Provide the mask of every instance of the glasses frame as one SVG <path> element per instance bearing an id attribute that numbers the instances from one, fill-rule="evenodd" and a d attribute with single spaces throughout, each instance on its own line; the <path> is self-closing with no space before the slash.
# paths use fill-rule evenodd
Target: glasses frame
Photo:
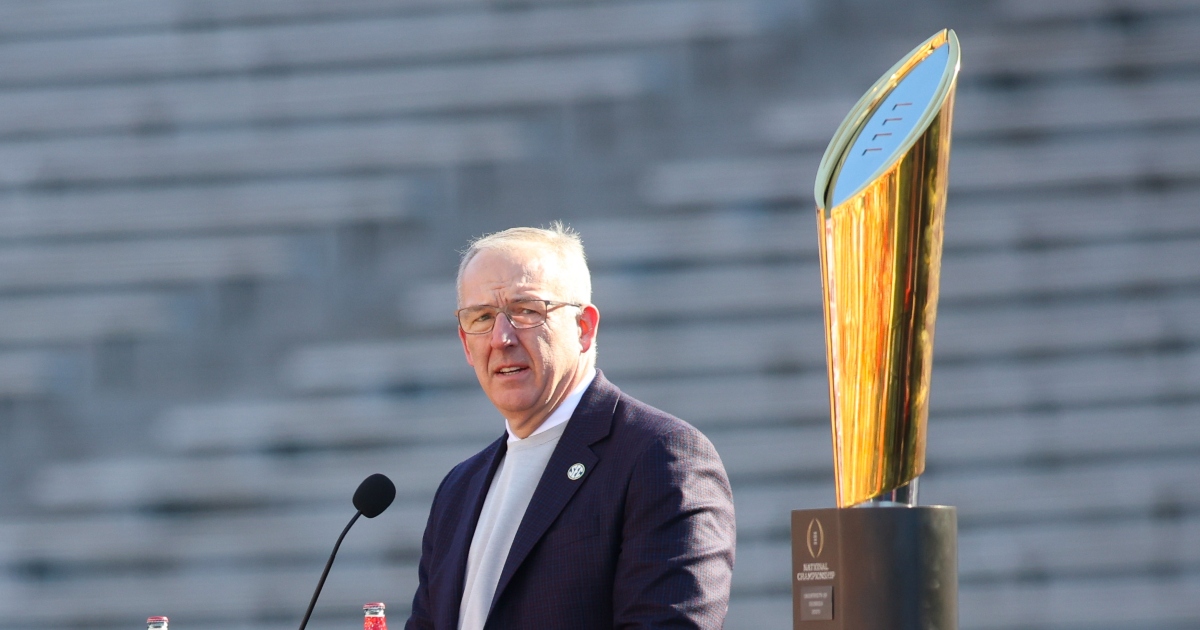
<path id="1" fill-rule="evenodd" d="M 487 331 L 471 332 L 466 330 L 462 323 L 461 316 L 462 312 L 467 310 L 492 305 L 478 305 L 465 307 L 455 311 L 455 316 L 460 329 L 464 334 L 473 335 L 481 335 L 493 333 L 495 322 L 499 320 L 498 315 L 502 314 L 506 317 L 513 328 L 519 330 L 527 330 L 544 326 L 552 310 L 566 306 L 583 308 L 585 304 L 563 302 L 551 300 L 537 299 L 522 299 L 509 302 L 504 307 L 491 307 L 497 309 L 497 316 L 493 321 L 491 326 Z M 545 304 L 546 310 L 545 316 L 542 321 L 531 326 L 521 326 L 516 324 L 512 318 L 511 309 L 514 305 L 530 302 L 540 302 Z"/>

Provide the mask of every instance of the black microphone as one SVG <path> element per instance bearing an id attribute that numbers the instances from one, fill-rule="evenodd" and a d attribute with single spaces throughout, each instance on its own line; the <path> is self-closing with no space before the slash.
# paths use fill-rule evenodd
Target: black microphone
<path id="1" fill-rule="evenodd" d="M 368 477 L 359 485 L 353 497 L 353 504 L 357 511 L 339 536 L 331 554 L 325 566 L 306 612 L 298 630 L 304 630 L 317 601 L 337 552 L 346 534 L 360 516 L 374 518 L 386 510 L 394 500 L 396 492 L 393 482 L 383 474 L 376 473 Z"/>
<path id="2" fill-rule="evenodd" d="M 392 481 L 384 475 L 376 473 L 366 478 L 356 490 L 352 501 L 355 508 L 364 516 L 368 518 L 374 518 L 387 509 L 395 498 L 396 490 Z"/>

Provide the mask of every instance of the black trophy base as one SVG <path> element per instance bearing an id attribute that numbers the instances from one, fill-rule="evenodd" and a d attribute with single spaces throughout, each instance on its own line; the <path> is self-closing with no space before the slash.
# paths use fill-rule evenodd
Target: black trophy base
<path id="1" fill-rule="evenodd" d="M 792 511 L 793 630 L 957 630 L 957 521 L 955 508 L 946 506 L 836 508 Z"/>

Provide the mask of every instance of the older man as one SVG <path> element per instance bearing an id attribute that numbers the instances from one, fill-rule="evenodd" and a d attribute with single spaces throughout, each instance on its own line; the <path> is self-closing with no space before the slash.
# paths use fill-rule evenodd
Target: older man
<path id="1" fill-rule="evenodd" d="M 723 466 L 711 443 L 692 426 L 623 394 L 595 368 L 599 310 L 590 302 L 591 282 L 578 235 L 556 224 L 549 229 L 515 228 L 477 239 L 463 255 L 458 274 L 459 338 L 483 390 L 507 422 L 505 435 L 449 472 L 436 493 L 423 540 L 418 587 L 406 628 L 438 630 L 640 628 L 721 628 L 726 614 L 734 555 L 735 524 L 731 493 Z"/>

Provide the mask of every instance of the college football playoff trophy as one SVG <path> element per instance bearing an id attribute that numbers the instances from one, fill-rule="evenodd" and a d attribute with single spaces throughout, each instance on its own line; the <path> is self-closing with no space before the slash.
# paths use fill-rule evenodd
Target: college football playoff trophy
<path id="1" fill-rule="evenodd" d="M 957 626 L 957 522 L 954 507 L 917 505 L 917 481 L 925 466 L 926 428 L 954 100 L 960 53 L 957 36 L 945 29 L 913 50 L 892 68 L 859 100 L 836 132 L 822 159 L 815 184 L 830 388 L 837 508 L 792 511 L 794 628 L 798 630 L 954 630 Z"/>

